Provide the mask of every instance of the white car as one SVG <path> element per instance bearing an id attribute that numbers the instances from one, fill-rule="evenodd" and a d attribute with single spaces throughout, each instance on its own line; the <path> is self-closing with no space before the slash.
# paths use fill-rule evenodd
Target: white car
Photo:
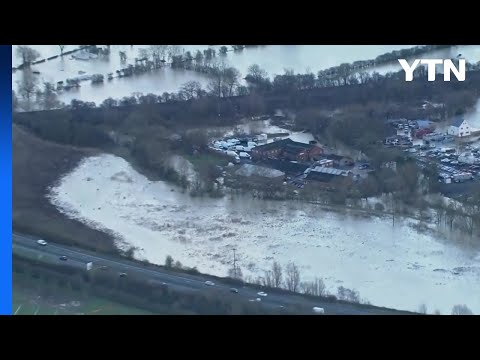
<path id="1" fill-rule="evenodd" d="M 215 284 L 211 281 L 205 281 L 205 284 L 209 286 L 214 286 Z"/>
<path id="2" fill-rule="evenodd" d="M 264 292 L 258 292 L 257 295 L 264 297 L 265 297 L 268 295 Z"/>
<path id="3" fill-rule="evenodd" d="M 41 239 L 37 240 L 37 244 L 44 246 L 48 245 L 46 244 L 48 243 L 44 240 Z"/>

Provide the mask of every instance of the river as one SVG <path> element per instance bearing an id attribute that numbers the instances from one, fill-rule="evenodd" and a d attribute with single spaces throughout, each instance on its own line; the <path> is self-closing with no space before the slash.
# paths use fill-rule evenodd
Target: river
<path id="1" fill-rule="evenodd" d="M 414 229 L 416 221 L 396 219 L 394 227 L 390 218 L 360 217 L 326 211 L 314 205 L 283 201 L 262 201 L 246 196 L 226 197 L 221 199 L 193 198 L 176 187 L 161 181 L 153 182 L 138 173 L 123 159 L 110 155 L 101 155 L 85 159 L 75 170 L 65 176 L 51 192 L 50 197 L 53 204 L 69 217 L 77 219 L 95 228 L 111 232 L 120 248 L 127 249 L 131 246 L 138 248 L 134 256 L 162 265 L 168 254 L 189 268 L 194 266 L 203 272 L 225 277 L 232 264 L 233 247 L 237 249 L 237 263 L 245 276 L 262 276 L 275 260 L 285 267 L 291 260 L 299 266 L 302 282 L 322 277 L 330 293 L 336 293 L 338 286 L 357 289 L 363 298 L 376 305 L 416 311 L 423 302 L 431 313 L 437 309 L 447 315 L 455 304 L 467 304 L 476 314 L 480 313 L 480 256 L 478 251 L 461 249 L 454 240 L 432 232 L 420 233 Z"/>

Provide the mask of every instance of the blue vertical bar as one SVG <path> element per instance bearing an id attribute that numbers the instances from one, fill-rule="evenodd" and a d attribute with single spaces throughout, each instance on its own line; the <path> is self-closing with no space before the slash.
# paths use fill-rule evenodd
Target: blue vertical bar
<path id="1" fill-rule="evenodd" d="M 0 45 L 0 138 L 4 140 L 0 141 L 0 165 L 2 169 L 0 175 L 0 229 L 1 233 L 0 240 L 0 314 L 12 314 L 12 250 L 11 246 L 12 236 L 12 131 L 11 127 L 12 117 L 12 104 L 11 102 L 12 82 L 11 70 L 12 66 L 12 47 L 9 45 Z"/>

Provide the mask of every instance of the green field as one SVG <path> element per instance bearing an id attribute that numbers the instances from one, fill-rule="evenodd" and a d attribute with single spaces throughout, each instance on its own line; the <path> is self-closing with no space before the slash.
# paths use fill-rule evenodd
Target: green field
<path id="1" fill-rule="evenodd" d="M 12 314 L 21 315 L 152 315 L 147 311 L 122 305 L 102 298 L 91 296 L 85 299 L 80 293 L 58 289 L 54 289 L 54 296 L 51 291 L 47 291 L 36 286 L 31 288 L 17 282 L 14 277 L 12 287 Z"/>

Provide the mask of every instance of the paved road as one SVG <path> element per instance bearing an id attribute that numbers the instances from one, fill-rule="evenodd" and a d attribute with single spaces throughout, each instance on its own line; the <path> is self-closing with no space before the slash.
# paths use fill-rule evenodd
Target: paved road
<path id="1" fill-rule="evenodd" d="M 94 267 L 108 266 L 107 271 L 124 272 L 129 275 L 144 276 L 146 280 L 153 280 L 167 285 L 180 291 L 191 291 L 208 290 L 228 293 L 233 295 L 230 291 L 232 285 L 204 275 L 191 275 L 142 264 L 124 258 L 94 253 L 85 250 L 52 243 L 47 241 L 49 245 L 43 246 L 36 243 L 37 237 L 13 234 L 12 239 L 12 252 L 25 257 L 56 263 L 66 263 L 74 267 L 85 268 L 88 262 L 92 262 Z M 325 308 L 325 314 L 362 315 L 381 314 L 388 315 L 403 314 L 407 313 L 389 309 L 369 307 L 356 304 L 344 304 L 316 301 L 299 295 L 280 293 L 273 291 L 268 291 L 268 295 L 263 297 L 256 295 L 261 290 L 250 286 L 237 287 L 238 293 L 233 296 L 238 296 L 248 301 L 254 299 L 261 298 L 262 305 L 277 309 L 282 306 L 286 308 L 296 304 L 311 310 L 314 306 Z M 206 280 L 214 282 L 213 286 L 205 285 Z M 69 258 L 66 262 L 59 259 L 64 255 Z"/>

